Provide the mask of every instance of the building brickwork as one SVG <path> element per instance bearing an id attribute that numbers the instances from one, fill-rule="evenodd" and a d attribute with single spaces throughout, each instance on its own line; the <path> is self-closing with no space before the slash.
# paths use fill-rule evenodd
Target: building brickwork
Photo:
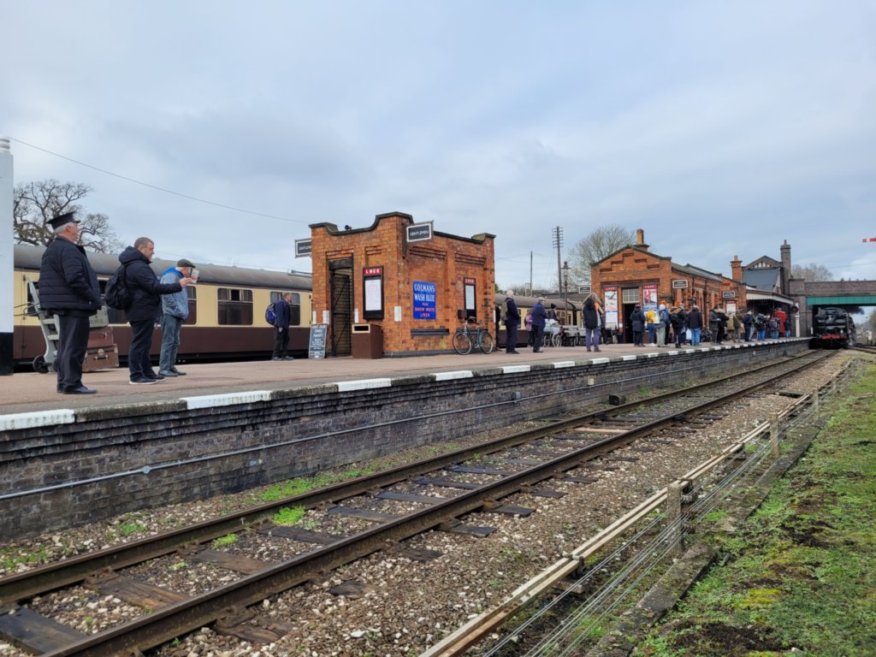
<path id="1" fill-rule="evenodd" d="M 446 352 L 452 349 L 450 339 L 465 314 L 474 315 L 479 322 L 492 324 L 495 304 L 495 276 L 494 235 L 484 233 L 468 238 L 432 231 L 432 239 L 407 243 L 406 228 L 415 223 L 411 215 L 395 212 L 376 216 L 373 224 L 367 228 L 341 230 L 334 224 L 324 223 L 311 225 L 313 272 L 313 310 L 315 323 L 329 323 L 335 343 L 344 344 L 338 332 L 352 330 L 337 319 L 337 307 L 348 293 L 351 307 L 352 324 L 374 324 L 382 330 L 384 355 L 391 356 Z M 365 317 L 365 276 L 376 271 L 382 275 L 383 317 Z M 425 283 L 428 290 L 434 285 L 434 302 L 427 300 L 417 316 L 414 300 L 414 284 Z M 349 267 L 350 291 L 343 291 L 332 274 L 340 266 Z M 472 292 L 472 301 L 466 314 L 466 282 Z"/>
<path id="2" fill-rule="evenodd" d="M 620 328 L 628 329 L 626 319 L 632 306 L 631 295 L 636 297 L 635 303 L 648 304 L 643 294 L 646 287 L 652 288 L 656 286 L 657 296 L 656 302 L 671 306 L 689 306 L 694 302 L 706 313 L 713 308 L 733 306 L 738 310 L 745 309 L 747 301 L 745 285 L 740 281 L 691 266 L 673 263 L 670 257 L 661 256 L 649 251 L 649 246 L 644 241 L 644 234 L 640 229 L 637 233 L 637 243 L 619 250 L 592 266 L 591 273 L 591 289 L 603 300 L 607 289 L 615 288 L 618 293 L 618 320 Z"/>

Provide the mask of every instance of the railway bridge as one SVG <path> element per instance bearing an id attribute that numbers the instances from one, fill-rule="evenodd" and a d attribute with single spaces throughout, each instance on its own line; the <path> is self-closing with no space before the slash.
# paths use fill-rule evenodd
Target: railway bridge
<path id="1" fill-rule="evenodd" d="M 801 335 L 809 335 L 813 316 L 819 307 L 836 306 L 851 310 L 867 306 L 876 306 L 876 280 L 808 282 L 802 279 L 790 279 L 790 292 L 799 306 L 800 311 Z"/>

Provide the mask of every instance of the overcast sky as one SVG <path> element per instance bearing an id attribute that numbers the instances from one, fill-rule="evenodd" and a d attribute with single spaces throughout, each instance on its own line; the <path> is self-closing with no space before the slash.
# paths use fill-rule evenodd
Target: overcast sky
<path id="1" fill-rule="evenodd" d="M 556 252 L 551 248 L 552 227 L 563 227 L 566 250 L 602 224 L 644 229 L 652 252 L 728 275 L 734 254 L 747 263 L 765 254 L 778 259 L 781 242 L 790 242 L 794 264 L 823 264 L 838 277 L 876 279 L 876 244 L 861 239 L 876 236 L 876 0 L 687 2 L 407 0 L 182 2 L 0 0 L 0 135 L 11 136 L 17 182 L 54 178 L 91 185 L 84 210 L 106 213 L 119 237 L 128 244 L 143 233 L 155 239 L 158 257 L 310 272 L 310 259 L 294 259 L 293 240 L 309 236 L 309 224 L 326 221 L 365 228 L 380 212 L 403 211 L 441 231 L 464 236 L 485 232 L 496 234 L 497 283 L 502 287 L 528 281 L 531 251 L 536 286 L 556 279 Z M 128 178 L 250 213 L 209 205 L 113 177 L 46 151 Z"/>

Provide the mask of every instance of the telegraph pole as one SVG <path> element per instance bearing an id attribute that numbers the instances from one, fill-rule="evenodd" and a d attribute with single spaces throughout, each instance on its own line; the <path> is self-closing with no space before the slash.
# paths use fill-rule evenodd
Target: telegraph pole
<path id="1" fill-rule="evenodd" d="M 13 303 L 14 258 L 13 182 L 13 158 L 10 148 L 10 140 L 6 137 L 0 137 L 0 282 L 0 343 L 0 375 L 12 375 L 14 362 L 13 355 L 13 338 L 14 326 Z"/>
<path id="2" fill-rule="evenodd" d="M 558 226 L 553 229 L 553 234 L 552 245 L 556 247 L 557 253 L 558 281 L 558 294 L 562 294 L 562 279 L 561 256 L 561 250 L 563 242 L 563 228 Z"/>

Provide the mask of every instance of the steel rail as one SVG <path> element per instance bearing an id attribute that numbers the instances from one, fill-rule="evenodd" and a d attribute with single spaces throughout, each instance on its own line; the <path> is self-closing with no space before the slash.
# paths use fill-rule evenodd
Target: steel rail
<path id="1" fill-rule="evenodd" d="M 149 649 L 225 617 L 232 613 L 315 578 L 326 572 L 484 507 L 488 500 L 500 499 L 531 485 L 551 478 L 660 427 L 677 421 L 679 413 L 674 412 L 627 431 L 484 485 L 377 527 L 364 531 L 258 572 L 228 585 L 169 606 L 56 651 L 46 653 L 43 657 L 101 657 Z M 690 407 L 684 413 L 701 412 L 769 385 L 776 379 L 818 363 L 822 358 L 812 358 L 767 380 Z M 568 426 L 574 420 L 567 420 L 558 424 Z"/>
<path id="2" fill-rule="evenodd" d="M 0 578 L 0 609 L 18 601 L 84 581 L 92 573 L 103 570 L 125 568 L 175 552 L 184 546 L 203 543 L 267 520 L 283 507 L 298 506 L 309 508 L 328 502 L 335 502 L 393 484 L 480 455 L 492 453 L 573 427 L 590 419 L 616 415 L 635 408 L 719 385 L 737 378 L 777 367 L 776 361 L 742 373 L 731 374 L 706 382 L 586 413 L 542 427 L 512 434 L 473 447 L 457 450 L 371 475 L 350 480 L 211 520 L 50 564 L 21 573 Z M 809 351 L 791 360 L 807 357 Z"/>

